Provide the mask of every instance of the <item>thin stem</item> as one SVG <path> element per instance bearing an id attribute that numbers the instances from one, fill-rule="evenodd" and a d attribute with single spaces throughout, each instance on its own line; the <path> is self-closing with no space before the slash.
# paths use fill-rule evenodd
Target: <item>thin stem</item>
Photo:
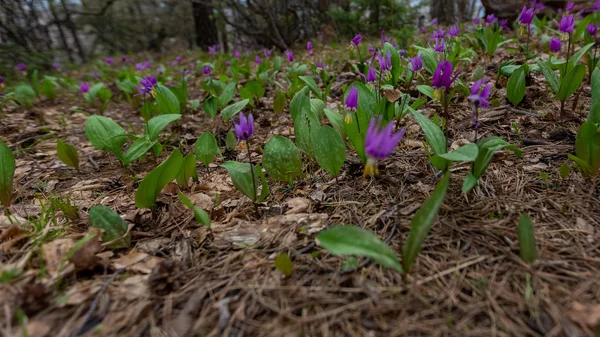
<path id="1" fill-rule="evenodd" d="M 362 66 L 363 62 L 364 64 L 361 52 L 361 48 L 357 45 L 356 47 L 358 51 L 359 57 L 359 62 Z"/>
<path id="2" fill-rule="evenodd" d="M 256 180 L 251 158 L 251 152 L 250 147 L 251 145 L 249 140 L 250 139 L 246 140 L 248 153 L 248 161 L 250 165 L 253 187 L 252 201 L 256 208 L 256 197 L 258 192 L 256 186 Z"/>
<path id="3" fill-rule="evenodd" d="M 566 62 L 565 67 L 565 71 L 562 77 L 564 78 L 568 72 L 568 68 L 571 51 L 571 43 L 572 35 L 570 32 L 569 35 L 568 44 Z"/>
<path id="4" fill-rule="evenodd" d="M 524 59 L 524 64 L 526 64 L 527 63 L 528 53 L 530 41 L 530 27 L 528 24 L 527 29 L 527 39 L 525 52 Z"/>
<path id="5" fill-rule="evenodd" d="M 400 118 L 401 118 L 404 111 L 404 108 L 406 104 L 406 102 L 409 98 L 408 97 L 405 99 L 403 99 L 402 105 L 400 111 L 400 116 L 399 116 L 395 126 L 395 131 L 397 131 L 400 123 Z M 402 98 L 404 98 L 403 96 Z"/>

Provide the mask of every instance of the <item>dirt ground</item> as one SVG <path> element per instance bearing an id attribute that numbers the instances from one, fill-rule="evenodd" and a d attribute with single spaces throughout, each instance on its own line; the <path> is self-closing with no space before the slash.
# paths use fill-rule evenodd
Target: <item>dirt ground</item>
<path id="1" fill-rule="evenodd" d="M 331 225 L 350 224 L 367 228 L 390 244 L 399 256 L 409 231 L 410 219 L 434 189 L 437 178 L 428 164 L 421 131 L 411 116 L 403 120 L 408 133 L 393 155 L 381 163 L 379 178 L 362 179 L 362 166 L 351 152 L 338 180 L 312 166 L 304 172 L 313 172 L 291 186 L 270 181 L 271 194 L 256 212 L 249 199 L 236 191 L 221 163 L 229 159 L 247 160 L 245 150 L 227 151 L 207 171 L 198 161 L 200 182 L 183 191 L 212 217 L 211 230 L 196 224 L 190 211 L 177 201 L 177 185 L 169 185 L 160 196 L 157 211 L 135 209 L 134 193 L 139 180 L 169 154 L 167 150 L 157 162 L 150 156 L 125 169 L 112 154 L 95 150 L 83 134 L 87 114 L 95 113 L 72 95 L 61 95 L 56 102 L 40 101 L 32 109 L 14 108 L 0 120 L 0 138 L 16 153 L 15 201 L 9 212 L 28 224 L 13 226 L 5 216 L 0 217 L 0 265 L 23 272 L 0 285 L 0 333 L 4 336 L 236 336 L 597 336 L 600 323 L 600 186 L 597 180 L 583 179 L 566 157 L 574 151 L 575 133 L 590 109 L 590 89 L 587 85 L 567 104 L 568 116 L 556 122 L 559 104 L 550 99 L 542 77 L 532 76 L 525 101 L 515 110 L 504 101 L 506 83 L 501 81 L 495 94 L 500 106 L 482 111 L 480 136 L 501 136 L 523 149 L 522 159 L 509 152 L 498 153 L 478 186 L 468 194 L 461 194 L 461 184 L 470 167 L 455 164 L 448 194 L 412 272 L 404 277 L 361 258 L 357 269 L 342 269 L 345 259 L 327 253 L 315 244 L 315 234 Z M 93 268 L 79 269 L 64 260 L 65 253 L 88 232 L 87 209 L 100 204 L 113 208 L 132 226 L 132 249 L 93 251 Z M 261 147 L 272 135 L 294 136 L 290 113 L 272 113 L 274 92 L 270 91 L 253 112 L 257 121 L 251 160 L 260 161 Z M 185 153 L 192 151 L 195 140 L 205 130 L 215 130 L 216 125 L 199 111 L 188 111 L 174 128 L 169 148 L 182 144 Z M 474 138 L 467 101 L 457 97 L 453 102 L 447 135 L 454 148 Z M 518 217 L 525 212 L 533 218 L 538 252 L 538 260 L 530 266 L 520 259 L 517 238 Z M 142 118 L 125 102 L 111 102 L 105 114 L 130 131 L 141 132 Z M 56 142 L 58 138 L 77 147 L 81 168 L 72 170 L 57 159 Z M 78 218 L 48 212 L 50 199 L 70 200 L 78 209 Z M 274 267 L 274 258 L 284 252 L 293 259 L 294 271 L 288 278 Z M 570 163 L 574 170 L 566 180 L 559 176 L 559 166 Z M 431 101 L 420 110 L 430 116 L 441 108 Z M 201 98 L 197 87 L 191 85 L 190 99 Z M 328 97 L 328 105 L 335 106 L 341 98 Z M 514 134 L 513 122 L 519 124 L 519 135 Z"/>

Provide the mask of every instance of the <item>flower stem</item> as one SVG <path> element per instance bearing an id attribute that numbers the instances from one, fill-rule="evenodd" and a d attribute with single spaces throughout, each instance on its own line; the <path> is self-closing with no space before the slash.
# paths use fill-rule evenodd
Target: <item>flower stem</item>
<path id="1" fill-rule="evenodd" d="M 247 143 L 248 157 L 248 161 L 250 165 L 250 169 L 252 178 L 253 188 L 252 201 L 256 208 L 256 205 L 257 195 L 256 180 L 251 158 L 251 152 L 250 148 L 251 144 L 249 139 L 245 142 Z"/>
<path id="2" fill-rule="evenodd" d="M 528 24 L 527 29 L 527 39 L 525 51 L 524 60 L 524 64 L 526 64 L 527 63 L 528 53 L 530 41 L 530 27 Z"/>

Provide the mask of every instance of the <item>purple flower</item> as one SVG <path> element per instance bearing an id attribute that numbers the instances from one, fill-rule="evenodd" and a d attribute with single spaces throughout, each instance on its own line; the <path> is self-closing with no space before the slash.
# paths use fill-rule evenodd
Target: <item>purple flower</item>
<path id="1" fill-rule="evenodd" d="M 592 9 L 594 12 L 600 10 L 600 0 L 597 0 L 594 5 Z"/>
<path id="2" fill-rule="evenodd" d="M 444 39 L 436 39 L 434 47 L 435 52 L 441 53 L 445 51 L 445 43 Z"/>
<path id="3" fill-rule="evenodd" d="M 236 135 L 239 140 L 243 140 L 247 141 L 254 133 L 254 119 L 252 114 L 250 114 L 246 117 L 241 111 L 238 124 L 234 122 L 234 127 Z"/>
<path id="4" fill-rule="evenodd" d="M 571 14 L 562 17 L 560 23 L 555 19 L 554 21 L 557 26 L 559 31 L 566 34 L 570 34 L 574 29 L 575 24 L 574 20 L 574 16 Z"/>
<path id="5" fill-rule="evenodd" d="M 474 18 L 476 19 L 472 19 L 474 20 L 472 21 L 474 25 L 479 25 L 481 23 L 481 19 L 479 18 Z"/>
<path id="6" fill-rule="evenodd" d="M 363 38 L 364 37 L 360 34 L 357 34 L 351 41 L 352 45 L 357 46 L 359 45 Z"/>
<path id="7" fill-rule="evenodd" d="M 256 64 L 259 65 L 262 63 L 262 59 L 258 56 L 256 56 L 255 61 Z"/>
<path id="8" fill-rule="evenodd" d="M 486 16 L 486 23 L 488 24 L 492 24 L 498 21 L 498 20 L 493 13 Z"/>
<path id="9" fill-rule="evenodd" d="M 391 54 L 388 50 L 388 52 L 385 57 L 383 55 L 377 54 L 377 57 L 380 69 L 382 72 L 386 72 L 391 70 L 392 66 L 391 59 Z"/>
<path id="10" fill-rule="evenodd" d="M 113 65 L 114 63 L 113 59 L 112 57 L 108 57 L 104 59 L 104 62 L 108 65 Z"/>
<path id="11" fill-rule="evenodd" d="M 216 56 L 219 52 L 219 45 L 213 45 L 208 47 L 208 53 L 213 56 Z"/>
<path id="12" fill-rule="evenodd" d="M 176 59 L 177 62 L 180 63 L 181 63 L 183 59 L 182 60 L 182 56 L 177 56 Z"/>
<path id="13" fill-rule="evenodd" d="M 324 70 L 324 66 L 325 67 L 323 62 L 322 61 L 316 60 L 315 62 L 315 66 L 317 70 Z"/>
<path id="14" fill-rule="evenodd" d="M 531 3 L 532 7 L 534 7 L 537 12 L 542 11 L 545 9 L 545 5 L 539 1 L 537 0 L 532 0 Z"/>
<path id="15" fill-rule="evenodd" d="M 139 94 L 143 95 L 152 93 L 154 87 L 157 83 L 157 80 L 155 76 L 149 75 L 151 76 L 144 76 L 140 81 L 140 86 L 135 86 L 138 90 Z"/>
<path id="16" fill-rule="evenodd" d="M 591 23 L 586 26 L 586 27 L 587 32 L 591 35 L 595 37 L 598 31 L 598 24 L 593 24 Z"/>
<path id="17" fill-rule="evenodd" d="M 94 79 L 98 79 L 100 78 L 100 74 L 98 72 L 94 72 L 93 71 L 92 76 Z"/>
<path id="18" fill-rule="evenodd" d="M 362 73 L 358 73 L 362 76 L 366 83 L 373 83 L 377 81 L 377 74 L 375 68 L 371 66 L 368 70 L 367 75 L 366 75 Z"/>
<path id="19" fill-rule="evenodd" d="M 148 61 L 144 61 L 146 62 L 138 63 L 136 65 L 136 70 L 141 71 L 151 68 L 151 63 Z"/>
<path id="20" fill-rule="evenodd" d="M 164 73 L 164 72 L 163 68 L 159 67 L 158 69 L 157 67 L 157 72 L 159 75 L 163 75 Z"/>
<path id="21" fill-rule="evenodd" d="M 477 81 L 472 85 L 471 90 L 471 94 L 468 98 L 469 101 L 477 107 L 485 108 L 489 107 L 490 103 L 488 100 L 488 98 L 491 92 L 491 85 L 487 84 L 489 80 L 486 78 L 484 78 L 478 81 Z"/>
<path id="22" fill-rule="evenodd" d="M 349 91 L 347 97 L 346 96 L 345 108 L 350 111 L 355 111 L 358 105 L 358 90 L 356 87 L 352 87 Z"/>
<path id="23" fill-rule="evenodd" d="M 399 55 L 402 59 L 405 55 L 406 57 L 407 52 L 408 51 L 404 49 L 400 49 L 399 51 Z"/>
<path id="24" fill-rule="evenodd" d="M 16 69 L 23 73 L 26 71 L 26 65 L 24 63 L 20 63 L 16 65 Z"/>
<path id="25" fill-rule="evenodd" d="M 553 52 L 560 52 L 561 50 L 561 41 L 559 38 L 555 37 L 554 37 L 549 40 L 550 49 Z"/>
<path id="26" fill-rule="evenodd" d="M 229 60 L 227 61 L 226 61 L 225 65 L 226 63 L 226 67 L 230 67 L 231 66 L 231 62 Z"/>
<path id="27" fill-rule="evenodd" d="M 499 24 L 501 28 L 505 30 L 509 30 L 511 29 L 508 25 L 508 20 L 506 19 L 501 19 L 503 20 L 499 20 Z"/>
<path id="28" fill-rule="evenodd" d="M 426 27 L 422 27 L 420 30 L 420 33 L 425 34 L 427 32 L 427 28 Z"/>
<path id="29" fill-rule="evenodd" d="M 393 133 L 394 125 L 395 125 L 394 121 L 390 122 L 385 128 L 381 129 L 381 118 L 373 117 L 366 134 L 365 143 L 365 154 L 368 158 L 366 166 L 365 164 L 364 176 L 370 176 L 377 175 L 378 171 L 376 163 L 377 161 L 385 158 L 391 154 L 405 134 L 405 128 L 400 129 L 397 133 Z"/>
<path id="30" fill-rule="evenodd" d="M 3 85 L 4 81 L 1 75 L 0 76 L 0 85 Z"/>
<path id="31" fill-rule="evenodd" d="M 240 52 L 236 50 L 234 53 L 234 58 L 239 59 L 240 57 Z"/>
<path id="32" fill-rule="evenodd" d="M 79 86 L 79 91 L 82 93 L 88 93 L 90 88 L 90 84 L 86 82 L 81 82 Z"/>
<path id="33" fill-rule="evenodd" d="M 439 23 L 438 19 L 436 18 L 435 18 L 431 21 L 431 25 L 438 25 Z"/>
<path id="34" fill-rule="evenodd" d="M 576 5 L 572 2 L 568 2 L 565 8 L 566 11 L 570 11 L 574 10 L 575 6 Z"/>
<path id="35" fill-rule="evenodd" d="M 55 62 L 52 64 L 53 68 L 57 70 L 61 68 L 61 64 L 57 62 Z"/>
<path id="36" fill-rule="evenodd" d="M 528 8 L 524 6 L 519 17 L 519 24 L 529 26 L 532 22 L 535 17 L 535 8 Z"/>
<path id="37" fill-rule="evenodd" d="M 211 66 L 209 65 L 204 65 L 203 68 L 203 75 L 208 76 L 211 74 L 212 70 Z"/>
<path id="38" fill-rule="evenodd" d="M 271 56 L 272 51 L 268 49 L 265 49 L 264 51 L 264 55 L 267 59 L 268 58 Z"/>
<path id="39" fill-rule="evenodd" d="M 288 49 L 286 50 L 284 51 L 286 52 L 284 52 L 287 57 L 287 58 L 289 62 L 293 62 L 294 60 L 294 58 L 292 50 Z"/>
<path id="40" fill-rule="evenodd" d="M 127 62 L 128 59 L 127 56 L 121 56 L 121 62 L 123 63 Z"/>
<path id="41" fill-rule="evenodd" d="M 422 69 L 423 67 L 423 56 L 422 54 L 418 54 L 413 58 L 409 59 L 410 61 L 411 67 L 411 71 L 416 72 Z"/>
<path id="42" fill-rule="evenodd" d="M 313 46 L 311 41 L 308 41 L 306 45 L 306 49 L 308 52 L 309 56 L 314 56 Z"/>
<path id="43" fill-rule="evenodd" d="M 445 30 L 440 28 L 441 29 L 436 30 L 435 29 L 430 38 L 430 40 L 434 40 L 444 38 L 445 34 Z"/>
<path id="44" fill-rule="evenodd" d="M 439 89 L 445 89 L 446 93 L 450 91 L 451 86 L 457 78 L 459 73 L 452 75 L 453 69 L 452 63 L 448 61 L 439 62 L 434 74 L 432 81 L 432 87 Z"/>
<path id="45" fill-rule="evenodd" d="M 457 37 L 460 33 L 460 28 L 457 26 L 451 26 L 446 36 L 449 37 Z"/>

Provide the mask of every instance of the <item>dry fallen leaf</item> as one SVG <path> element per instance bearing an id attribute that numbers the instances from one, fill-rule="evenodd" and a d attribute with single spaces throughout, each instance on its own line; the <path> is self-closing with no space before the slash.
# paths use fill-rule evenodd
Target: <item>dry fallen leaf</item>
<path id="1" fill-rule="evenodd" d="M 132 251 L 127 254 L 120 257 L 112 261 L 116 269 L 127 268 L 132 271 L 136 271 L 144 274 L 148 274 L 152 272 L 153 268 L 157 267 L 162 260 L 161 258 L 155 256 L 151 256 L 145 253 L 137 251 Z"/>
<path id="2" fill-rule="evenodd" d="M 76 271 L 89 269 L 93 269 L 99 263 L 100 259 L 95 255 L 102 250 L 102 246 L 100 242 L 101 231 L 97 229 L 90 229 L 89 234 L 95 234 L 95 236 L 83 243 L 68 260 L 75 266 Z"/>
<path id="3" fill-rule="evenodd" d="M 207 195 L 203 193 L 198 193 L 190 196 L 189 198 L 195 206 L 204 210 L 211 210 L 214 206 L 214 199 Z"/>
<path id="4" fill-rule="evenodd" d="M 574 302 L 571 307 L 569 315 L 573 320 L 578 322 L 583 325 L 593 328 L 600 326 L 600 304 L 582 304 L 578 302 Z"/>
<path id="5" fill-rule="evenodd" d="M 389 102 L 394 102 L 398 100 L 401 96 L 402 94 L 400 90 L 396 89 L 381 89 L 381 91 L 382 95 L 386 97 Z"/>
<path id="6" fill-rule="evenodd" d="M 285 213 L 286 215 L 303 213 L 307 211 L 311 204 L 311 202 L 309 199 L 300 197 L 296 197 L 289 200 L 288 199 L 287 205 L 290 209 Z"/>
<path id="7" fill-rule="evenodd" d="M 44 259 L 46 262 L 46 268 L 48 275 L 52 277 L 55 276 L 61 263 L 65 258 L 69 250 L 73 247 L 74 243 L 72 239 L 66 238 L 68 239 L 60 239 L 54 240 L 42 246 L 42 251 Z"/>

